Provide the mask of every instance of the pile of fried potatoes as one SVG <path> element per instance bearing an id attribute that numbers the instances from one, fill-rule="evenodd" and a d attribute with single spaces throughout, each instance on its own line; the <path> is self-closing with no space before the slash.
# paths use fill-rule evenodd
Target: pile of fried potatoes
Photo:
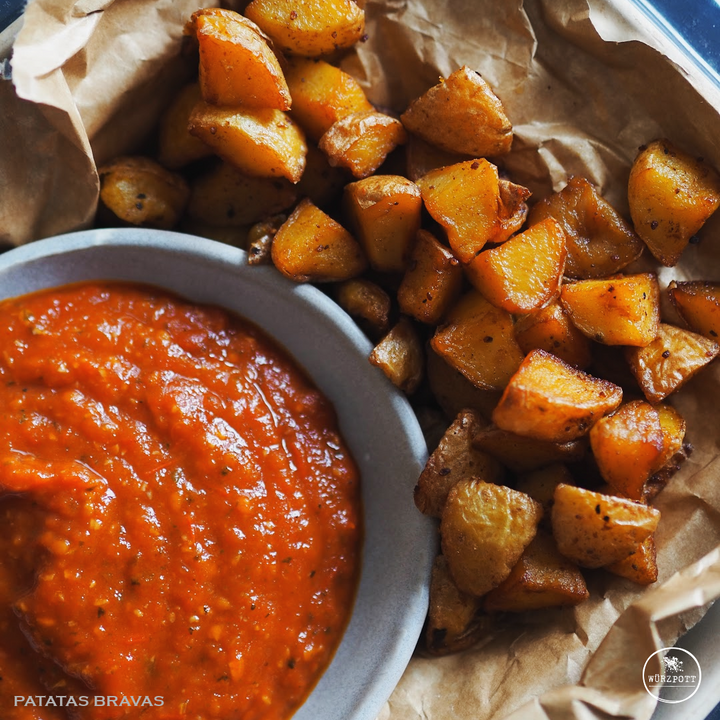
<path id="1" fill-rule="evenodd" d="M 583 570 L 601 569 L 643 585 L 657 580 L 654 534 L 661 516 L 651 503 L 689 452 L 683 417 L 666 399 L 720 353 L 720 283 L 701 281 L 672 282 L 663 291 L 655 273 L 630 270 L 643 253 L 672 268 L 720 203 L 720 177 L 708 165 L 661 138 L 641 147 L 632 167 L 627 192 L 631 221 L 626 221 L 585 178 L 571 177 L 562 189 L 529 205 L 530 190 L 507 179 L 498 165 L 513 143 L 513 128 L 498 97 L 478 73 L 463 66 L 413 101 L 399 118 L 372 106 L 358 82 L 336 65 L 341 52 L 364 38 L 364 11 L 351 0 L 322 0 L 300 6 L 290 0 L 252 0 L 243 14 L 219 8 L 198 10 L 189 20 L 185 34 L 198 62 L 198 78 L 181 90 L 160 123 L 154 157 L 121 157 L 101 168 L 100 221 L 179 229 L 244 246 L 251 264 L 271 264 L 293 281 L 320 283 L 376 343 L 369 360 L 412 399 L 433 451 L 414 491 L 417 508 L 438 520 L 442 549 L 434 564 L 425 646 L 432 655 L 468 648 L 484 635 L 496 614 L 578 604 L 589 596 Z M 667 293 L 684 327 L 662 320 L 661 293 Z"/>

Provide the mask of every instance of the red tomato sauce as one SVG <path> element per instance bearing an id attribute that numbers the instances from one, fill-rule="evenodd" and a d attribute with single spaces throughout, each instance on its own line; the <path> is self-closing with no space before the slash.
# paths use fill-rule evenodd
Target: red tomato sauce
<path id="1" fill-rule="evenodd" d="M 5 720 L 141 718 L 145 720 L 273 720 L 286 718 L 301 704 L 329 662 L 349 618 L 359 572 L 362 521 L 358 471 L 339 435 L 332 407 L 288 356 L 256 327 L 220 309 L 194 306 L 155 288 L 118 283 L 82 283 L 0 303 L 0 569 L 0 716 Z"/>

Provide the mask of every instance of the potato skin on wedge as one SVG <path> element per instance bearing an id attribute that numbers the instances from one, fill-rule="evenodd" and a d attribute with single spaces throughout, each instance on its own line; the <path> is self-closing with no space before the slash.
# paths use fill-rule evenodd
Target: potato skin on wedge
<path id="1" fill-rule="evenodd" d="M 655 258 L 665 266 L 675 266 L 691 237 L 697 233 L 720 204 L 720 178 L 716 171 L 702 161 L 682 151 L 666 139 L 655 141 L 642 148 L 631 169 L 628 185 L 628 200 L 635 229 Z"/>
<path id="2" fill-rule="evenodd" d="M 528 546 L 506 580 L 485 596 L 483 607 L 488 612 L 522 612 L 542 608 L 577 605 L 588 598 L 589 594 L 584 578 L 578 567 L 559 552 L 555 542 L 550 534 L 540 530 Z"/>
<path id="3" fill-rule="evenodd" d="M 635 552 L 640 544 L 654 532 L 660 519 L 660 512 L 642 503 L 560 483 L 555 491 L 552 513 L 552 528 L 560 553 L 582 567 L 597 568 L 622 561 Z"/>
<path id="4" fill-rule="evenodd" d="M 553 355 L 542 350 L 534 350 L 526 356 L 516 373 L 512 376 L 492 416 L 493 421 L 500 429 L 552 442 L 567 442 L 585 434 L 598 419 L 618 406 L 623 398 L 621 388 L 607 381 L 593 377 L 568 365 Z"/>
<path id="5" fill-rule="evenodd" d="M 482 77 L 464 65 L 411 103 L 401 117 L 402 122 L 409 131 L 448 152 L 471 155 L 477 157 L 502 155 L 510 151 L 513 138 L 512 125 L 506 115 L 502 103 Z"/>
<path id="6" fill-rule="evenodd" d="M 326 282 L 347 280 L 361 274 L 367 268 L 367 261 L 359 245 L 349 232 L 312 203 L 309 199 L 303 199 L 274 236 L 271 250 L 273 263 L 286 277 L 297 282 Z"/>
<path id="7" fill-rule="evenodd" d="M 189 119 L 188 126 L 190 133 L 204 142 L 219 156 L 248 174 L 263 177 L 284 177 L 294 183 L 299 181 L 305 168 L 307 147 L 304 135 L 299 127 L 288 115 L 277 109 L 225 108 L 217 107 L 202 101 L 196 105 Z"/>
<path id="8" fill-rule="evenodd" d="M 447 557 L 449 567 L 454 580 L 462 591 L 475 595 L 484 595 L 506 579 L 527 546 L 535 536 L 542 514 L 542 507 L 528 496 L 510 488 L 473 479 L 460 480 L 450 491 L 442 516 L 440 529 L 443 554 Z"/>
<path id="9" fill-rule="evenodd" d="M 475 410 L 466 409 L 459 414 L 444 434 L 437 447 L 428 460 L 415 488 L 414 497 L 415 503 L 419 510 L 425 514 L 440 518 L 450 489 L 463 478 L 480 478 L 488 482 L 497 483 L 502 480 L 504 473 L 499 462 L 483 451 L 473 446 L 472 442 L 476 432 L 486 424 Z"/>

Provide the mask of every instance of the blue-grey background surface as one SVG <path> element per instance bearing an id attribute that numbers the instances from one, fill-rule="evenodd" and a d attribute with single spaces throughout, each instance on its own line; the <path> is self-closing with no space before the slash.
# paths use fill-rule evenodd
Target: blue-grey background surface
<path id="1" fill-rule="evenodd" d="M 2 30 L 21 15 L 23 8 L 25 4 L 25 0 L 0 0 L 0 30 Z"/>
<path id="2" fill-rule="evenodd" d="M 720 0 L 630 0 L 642 10 L 648 20 L 663 28 L 693 52 L 700 56 L 716 74 L 720 76 Z M 21 15 L 26 0 L 0 0 L 0 31 L 6 27 Z M 711 712 L 706 720 L 720 720 L 720 705 Z M 678 719 L 682 716 L 678 705 Z M 700 720 L 694 717 L 687 720 Z"/>

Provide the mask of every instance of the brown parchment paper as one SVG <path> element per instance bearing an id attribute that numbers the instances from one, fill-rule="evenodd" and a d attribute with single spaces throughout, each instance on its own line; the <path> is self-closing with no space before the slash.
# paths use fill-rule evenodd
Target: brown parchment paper
<path id="1" fill-rule="evenodd" d="M 499 163 L 514 181 L 530 187 L 536 199 L 562 186 L 570 174 L 585 174 L 621 212 L 627 212 L 626 189 L 629 168 L 639 145 L 662 135 L 720 168 L 720 90 L 694 69 L 684 56 L 619 0 L 367 0 L 367 40 L 342 62 L 363 83 L 373 103 L 401 112 L 410 100 L 464 63 L 479 71 L 502 98 L 515 129 L 513 152 Z M 720 369 L 716 364 L 690 383 L 674 401 L 688 421 L 688 437 L 696 448 L 690 459 L 656 501 L 663 517 L 657 537 L 660 580 L 651 590 L 602 573 L 590 574 L 591 600 L 576 608 L 523 614 L 468 652 L 441 659 L 414 657 L 378 720 L 508 720 L 616 718 L 649 719 L 656 703 L 643 689 L 641 671 L 646 658 L 657 649 L 670 645 L 697 621 L 720 593 L 720 423 Z M 164 105 L 191 70 L 180 55 L 182 26 L 189 14 L 209 0 L 31 0 L 12 54 L 12 82 L 0 82 L 0 240 L 15 245 L 90 225 L 98 196 L 97 164 L 114 155 L 140 149 Z M 702 232 L 702 242 L 687 249 L 679 267 L 660 271 L 661 285 L 674 278 L 720 279 L 719 218 L 713 218 Z"/>

